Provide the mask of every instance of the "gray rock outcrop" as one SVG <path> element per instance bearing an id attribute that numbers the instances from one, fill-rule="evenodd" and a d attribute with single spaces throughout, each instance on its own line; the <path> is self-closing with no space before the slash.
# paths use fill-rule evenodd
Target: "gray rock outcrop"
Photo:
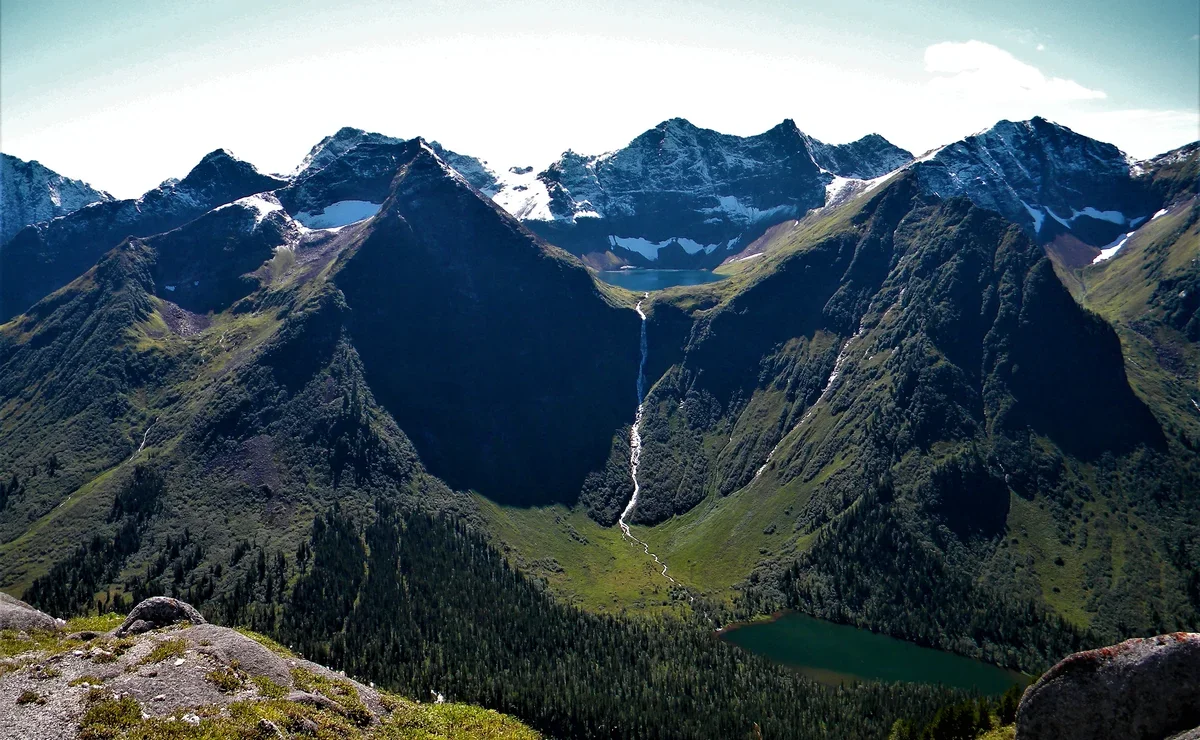
<path id="1" fill-rule="evenodd" d="M 11 630 L 26 631 L 38 629 L 58 630 L 62 623 L 58 620 L 38 610 L 26 603 L 0 591 L 0 630 Z"/>
<path id="2" fill-rule="evenodd" d="M 1016 740 L 1159 740 L 1172 737 L 1192 737 L 1200 726 L 1200 634 L 1179 632 L 1150 638 L 1131 639 L 1114 646 L 1073 654 L 1053 667 L 1025 692 L 1018 709 Z"/>

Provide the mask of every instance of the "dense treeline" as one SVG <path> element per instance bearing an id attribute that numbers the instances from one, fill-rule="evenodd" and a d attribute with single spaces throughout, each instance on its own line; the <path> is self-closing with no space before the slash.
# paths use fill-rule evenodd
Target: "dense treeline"
<path id="1" fill-rule="evenodd" d="M 940 707 L 962 698 L 958 692 L 931 686 L 865 684 L 829 689 L 717 639 L 708 620 L 669 618 L 647 620 L 595 615 L 557 602 L 507 563 L 481 536 L 452 520 L 382 507 L 377 519 L 362 529 L 337 508 L 314 521 L 310 541 L 289 558 L 281 554 L 246 557 L 246 574 L 256 573 L 273 560 L 294 575 L 291 591 L 271 599 L 261 586 L 221 597 L 210 612 L 272 633 L 307 656 L 418 698 L 436 691 L 451 699 L 479 704 L 508 712 L 555 737 L 722 738 L 754 737 L 756 725 L 764 737 L 884 737 L 898 718 L 926 723 Z"/>
<path id="2" fill-rule="evenodd" d="M 1017 710 L 1023 688 L 1015 685 L 995 702 L 984 698 L 971 699 L 947 705 L 939 709 L 931 720 L 922 727 L 919 723 L 906 719 L 896 720 L 888 736 L 888 740 L 972 740 L 998 726 L 1011 725 L 1015 722 Z"/>
<path id="3" fill-rule="evenodd" d="M 23 596 L 28 602 L 49 613 L 62 616 L 85 612 L 91 608 L 96 593 L 118 579 L 126 559 L 141 548 L 143 532 L 148 519 L 158 511 L 166 488 L 165 480 L 159 471 L 149 466 L 137 465 L 115 494 L 108 522 L 116 526 L 112 536 L 93 535 L 89 541 L 80 545 L 64 560 L 54 565 L 47 574 L 34 580 Z M 119 608 L 125 602 L 113 602 L 112 608 Z"/>
<path id="4" fill-rule="evenodd" d="M 865 626 L 923 644 L 975 656 L 998 664 L 1025 669 L 1044 667 L 1090 643 L 1087 636 L 1044 605 L 981 586 L 956 569 L 945 554 L 928 542 L 922 542 L 901 524 L 902 514 L 892 506 L 886 484 L 863 500 L 818 537 L 820 541 L 785 569 L 779 581 L 787 605 L 824 618 Z"/>

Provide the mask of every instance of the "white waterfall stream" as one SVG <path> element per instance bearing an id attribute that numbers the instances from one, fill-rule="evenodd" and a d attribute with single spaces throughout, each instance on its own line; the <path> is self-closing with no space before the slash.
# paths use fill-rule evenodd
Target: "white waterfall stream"
<path id="1" fill-rule="evenodd" d="M 139 446 L 129 459 L 131 461 L 138 454 L 143 451 L 147 441 L 149 433 L 157 423 L 159 417 L 155 417 L 151 424 L 147 428 L 144 433 L 143 438 Z"/>
<path id="2" fill-rule="evenodd" d="M 143 437 L 139 446 L 126 462 L 126 463 L 131 461 L 140 453 L 144 450 L 150 432 L 157 423 L 159 417 L 155 417 L 154 419 L 144 432 Z M 73 494 L 71 494 L 59 504 L 59 508 L 66 506 L 71 500 Z"/>
<path id="3" fill-rule="evenodd" d="M 636 507 L 640 492 L 638 473 L 642 444 L 640 429 L 643 416 L 645 392 L 645 370 L 648 349 L 646 316 L 640 307 L 649 293 L 645 293 L 643 299 L 636 304 L 635 309 L 641 319 L 640 340 L 641 355 L 637 380 L 637 394 L 638 404 L 634 422 L 630 434 L 630 459 L 631 475 L 634 488 L 632 496 L 620 517 L 619 524 L 624 536 L 634 544 L 641 546 L 646 554 L 653 559 L 656 564 L 662 566 L 662 575 L 673 584 L 679 583 L 667 573 L 668 566 L 655 554 L 650 552 L 648 544 L 632 535 L 628 520 Z"/>

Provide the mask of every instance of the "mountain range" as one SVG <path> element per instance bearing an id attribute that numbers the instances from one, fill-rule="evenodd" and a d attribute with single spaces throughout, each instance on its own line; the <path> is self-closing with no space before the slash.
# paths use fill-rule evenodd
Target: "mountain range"
<path id="1" fill-rule="evenodd" d="M 435 144 L 344 128 L 317 144 L 290 175 L 265 175 L 221 149 L 138 200 L 99 202 L 19 230 L 0 255 L 0 587 L 63 616 L 167 592 L 218 618 L 304 641 L 306 653 L 417 689 L 424 680 L 561 736 L 702 736 L 714 726 L 743 733 L 736 705 L 754 706 L 768 735 L 817 736 L 806 706 L 843 712 L 848 735 L 883 737 L 893 718 L 930 710 L 935 698 L 903 687 L 854 689 L 840 711 L 810 685 L 721 651 L 717 669 L 696 651 L 720 623 L 789 608 L 1032 672 L 1087 644 L 1200 626 L 1200 339 L 1200 145 L 1136 163 L 1113 147 L 1040 118 L 997 126 L 917 158 L 876 136 L 829 147 L 785 122 L 756 137 L 725 136 L 672 118 L 606 156 L 565 155 L 544 169 L 503 171 Z M 626 638 L 671 666 L 621 708 L 580 704 L 579 687 L 528 655 L 568 655 L 582 677 Z M 716 268 L 722 281 L 640 295 L 596 280 L 595 269 L 626 265 Z M 648 633 L 629 611 L 683 616 Z M 659 724 L 664 692 L 693 723 Z M 507 688 L 471 678 L 517 667 Z M 42 212 L 5 200 L 7 214 Z M 421 664 L 420 676 L 389 667 Z"/>

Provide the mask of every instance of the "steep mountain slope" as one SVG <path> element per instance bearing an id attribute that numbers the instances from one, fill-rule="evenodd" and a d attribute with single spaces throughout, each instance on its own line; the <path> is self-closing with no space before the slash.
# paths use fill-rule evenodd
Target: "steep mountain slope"
<path id="1" fill-rule="evenodd" d="M 205 508 L 227 495 L 240 502 L 308 479 L 351 488 L 326 495 L 345 499 L 358 486 L 416 487 L 428 477 L 414 468 L 415 452 L 392 418 L 408 427 L 426 464 L 457 486 L 472 487 L 506 501 L 575 500 L 588 472 L 604 465 L 613 435 L 633 413 L 628 382 L 638 367 L 637 316 L 604 297 L 578 261 L 536 239 L 449 169 L 424 143 L 414 139 L 392 150 L 402 160 L 383 208 L 375 219 L 340 231 L 309 231 L 296 223 L 270 194 L 247 197 L 158 236 L 126 240 L 87 273 L 0 330 L 0 367 L 3 371 L 0 423 L 8 440 L 0 454 L 6 516 L 0 529 L 5 585 L 26 582 L 44 568 L 43 548 L 62 549 L 61 534 L 125 478 L 130 459 L 143 449 L 162 450 L 178 487 L 210 491 L 179 513 L 201 531 Z M 433 506 L 444 486 L 429 481 L 425 495 Z"/>
<path id="2" fill-rule="evenodd" d="M 175 228 L 218 206 L 252 194 L 275 189 L 285 183 L 280 179 L 261 174 L 250 164 L 236 159 L 224 149 L 207 154 L 182 181 L 168 181 L 136 200 L 111 201 L 77 211 L 63 218 L 22 229 L 0 252 L 0 321 L 6 321 L 80 275 L 123 238 L 147 236 Z"/>
<path id="3" fill-rule="evenodd" d="M 274 278 L 272 267 L 287 260 L 271 259 L 279 249 L 289 258 L 298 244 L 299 231 L 277 205 L 269 211 L 259 195 L 218 209 L 176 230 L 151 238 L 126 240 L 81 277 L 0 329 L 0 398 L 0 428 L 6 433 L 0 463 L 10 479 L 0 506 L 7 513 L 0 525 L 0 549 L 6 549 L 34 523 L 52 523 L 52 529 L 42 534 L 58 549 L 72 540 L 55 543 L 59 526 L 72 526 L 74 513 L 60 508 L 60 504 L 78 504 L 113 474 L 122 473 L 136 452 L 182 434 L 188 415 L 214 403 L 213 384 L 233 372 L 265 335 L 279 326 L 280 317 L 260 317 L 256 303 L 233 305 Z M 27 575 L 11 557 L 4 575 L 10 584 Z M 247 384 L 222 390 L 222 401 L 246 392 Z"/>
<path id="4" fill-rule="evenodd" d="M 986 239 L 994 253 L 1007 238 L 1003 220 L 985 220 L 980 209 L 933 205 L 916 192 L 917 178 L 909 175 L 868 200 L 873 212 L 860 211 L 847 228 L 785 258 L 718 307 L 703 313 L 690 333 L 676 389 L 696 395 L 703 409 L 723 409 L 753 395 L 763 375 L 749 371 L 790 341 L 802 341 L 772 361 L 796 363 L 800 376 L 777 390 L 790 390 L 774 429 L 756 440 L 737 436 L 717 457 L 713 478 L 726 493 L 749 482 L 772 448 L 818 399 L 846 342 L 828 342 L 835 336 L 847 337 L 867 329 L 868 309 L 894 303 L 899 289 L 915 292 L 914 279 L 932 280 L 914 273 L 918 267 L 949 271 L 943 290 L 951 293 L 914 299 L 926 305 L 913 307 L 914 313 L 933 306 L 934 316 L 923 316 L 908 331 L 943 341 L 939 350 L 979 385 L 974 390 L 946 389 L 955 403 L 981 396 L 991 370 L 983 361 L 997 352 L 984 344 L 1002 306 L 998 297 L 988 297 L 1007 282 L 1048 301 L 1063 302 L 1046 279 L 1049 265 L 1028 242 L 1020 246 L 1022 262 L 1012 265 L 1013 275 L 983 266 L 1000 259 L 993 255 L 970 258 L 965 250 L 974 238 Z M 1110 413 L 1129 413 L 1128 422 L 1112 434 L 1133 433 L 1139 426 L 1137 409 L 1119 410 L 1132 399 L 1120 373 L 1120 358 L 1114 343 L 1102 351 L 1098 343 L 1091 353 L 1108 361 L 1109 378 L 1103 381 Z M 1006 416 L 1019 414 L 1029 426 L 1048 425 L 1065 410 L 1073 417 L 1089 412 L 1089 405 L 1061 393 L 1055 398 L 1042 398 L 1024 407 L 1015 398 L 1006 405 Z M 1026 316 L 1030 330 L 1062 333 L 1053 340 L 1059 344 L 1096 334 L 1086 323 L 1050 328 L 1049 322 L 1068 319 L 1060 314 L 1034 319 L 1034 308 L 1017 296 L 1012 311 Z M 1071 441 L 1093 451 L 1123 446 L 1113 437 Z M 1015 397 L 1017 384 L 1034 394 L 1043 372 L 1033 372 L 1027 387 L 1018 377 L 1003 381 Z M 1025 344 L 1025 338 L 1001 335 L 998 327 L 989 342 Z M 1048 363 L 1053 360 L 1046 354 L 1020 362 Z M 816 376 L 796 385 L 807 369 L 817 370 Z M 654 452 L 647 451 L 648 475 L 652 475 Z M 970 413 L 983 424 L 979 406 Z M 1010 334 L 1023 324 L 1001 327 Z M 1101 371 L 1095 362 L 1089 374 L 1098 376 Z M 1063 405 L 1052 413 L 1045 403 Z M 1091 429 L 1089 434 L 1104 435 L 1105 429 Z M 947 237 L 940 230 L 957 228 Z M 977 224 L 983 235 L 971 233 Z M 651 509 L 642 516 L 653 520 Z M 948 246 L 958 243 L 958 254 Z M 975 300 L 974 306 L 957 302 Z"/>
<path id="5" fill-rule="evenodd" d="M 789 120 L 760 135 L 740 138 L 697 127 L 683 119 L 671 119 L 640 135 L 625 148 L 595 157 L 568 152 L 535 177 L 531 171 L 512 171 L 500 176 L 502 186 L 495 199 L 540 234 L 600 267 L 622 262 L 663 266 L 710 266 L 720 263 L 736 245 L 748 243 L 769 226 L 825 204 L 825 186 L 837 177 L 877 176 L 911 160 L 911 156 L 875 135 L 845 146 L 828 146 L 806 136 Z"/>
<path id="6" fill-rule="evenodd" d="M 656 294 L 647 302 L 650 390 L 641 429 L 640 496 L 633 530 L 687 587 L 708 592 L 736 588 L 748 615 L 786 606 L 1030 669 L 1093 636 L 1195 626 L 1200 603 L 1194 586 L 1200 533 L 1188 513 L 1200 488 L 1200 459 L 1176 431 L 1174 399 L 1130 386 L 1118 339 L 1104 322 L 1074 305 L 1040 246 L 1010 222 L 961 198 L 942 199 L 923 193 L 918 172 L 909 172 L 838 208 L 825 210 L 773 235 L 769 250 L 724 282 Z M 598 564 L 540 535 L 533 525 L 563 527 L 513 510 L 489 514 L 524 561 L 575 595 L 615 589 Z M 591 517 L 609 526 L 629 493 L 614 482 L 583 500 Z M 537 565 L 522 537 L 569 566 L 562 578 Z M 581 537 L 600 540 L 594 530 L 572 520 Z"/>
<path id="7" fill-rule="evenodd" d="M 0 247 L 7 243 L 17 232 L 28 225 L 65 215 L 89 205 L 113 200 L 112 196 L 84 182 L 67 178 L 34 161 L 26 161 L 0 152 Z"/>
<path id="8" fill-rule="evenodd" d="M 529 234 L 417 140 L 403 144 L 398 169 L 377 216 L 337 231 L 305 231 L 267 194 L 245 198 L 161 235 L 124 240 L 83 275 L 0 329 L 0 479 L 5 481 L 0 520 L 0 580 L 44 609 L 63 614 L 126 606 L 147 596 L 166 592 L 199 604 L 212 619 L 251 625 L 303 645 L 308 654 L 413 694 L 437 687 L 455 698 L 507 710 L 559 737 L 748 735 L 756 722 L 779 736 L 825 737 L 831 720 L 850 737 L 883 737 L 894 718 L 926 716 L 954 695 L 937 687 L 869 685 L 834 691 L 712 640 L 712 623 L 629 621 L 591 615 L 555 601 L 461 522 L 482 523 L 473 498 L 453 491 L 427 469 L 506 501 L 571 500 L 633 416 L 638 316 L 601 291 L 578 261 Z M 624 696 L 595 700 L 597 682 L 607 675 L 628 688 Z"/>
<path id="9" fill-rule="evenodd" d="M 1126 370 L 1136 391 L 1144 398 L 1160 400 L 1154 407 L 1166 431 L 1194 449 L 1200 448 L 1200 330 L 1200 204 L 1197 194 L 1200 183 L 1200 147 L 1194 144 L 1141 163 L 1150 188 L 1165 199 L 1165 205 L 1146 222 L 1124 236 L 1095 263 L 1073 271 L 1060 269 L 1060 275 L 1083 305 L 1103 315 L 1119 332 L 1126 359 Z"/>
<path id="10" fill-rule="evenodd" d="M 958 607 L 988 602 L 1016 632 L 1032 602 L 1049 605 L 1078 625 L 1115 633 L 1146 627 L 1195 623 L 1199 604 L 1186 583 L 1196 564 L 1190 544 L 1181 553 L 1161 542 L 1192 542 L 1198 534 L 1185 514 L 1198 488 L 1196 456 L 1188 446 L 1167 438 L 1146 402 L 1159 406 L 1163 398 L 1140 398 L 1130 389 L 1116 336 L 1102 321 L 1076 308 L 1038 246 L 1002 219 L 961 199 L 940 200 L 921 193 L 920 173 L 912 173 L 787 237 L 774 256 L 732 285 L 707 288 L 707 296 L 669 295 L 651 305 L 651 346 L 673 361 L 650 393 L 642 450 L 643 500 L 637 519 L 652 523 L 702 504 L 699 514 L 684 517 L 666 543 L 647 533 L 681 579 L 703 578 L 705 563 L 688 561 L 691 537 L 703 536 L 709 548 L 753 525 L 765 528 L 749 539 L 764 548 L 747 560 L 751 568 L 763 551 L 784 555 L 756 577 L 787 604 L 946 645 L 969 638 L 987 653 L 1009 640 Z M 1052 618 L 1017 643 L 1020 651 L 1046 649 Z M 936 613 L 942 637 L 910 622 L 911 615 Z M 1096 523 L 1093 517 L 1128 510 L 1128 521 Z M 1124 547 L 1124 572 L 1111 570 L 1116 547 Z M 681 333 L 679 310 L 690 313 L 695 326 Z M 886 600 L 873 595 L 883 582 L 892 588 Z M 936 607 L 920 594 L 933 587 Z"/>
<path id="11" fill-rule="evenodd" d="M 448 168 L 429 147 L 408 143 L 406 160 L 379 215 L 358 236 L 359 241 L 340 264 L 334 280 L 354 314 L 353 332 L 374 392 L 412 438 L 429 469 L 456 487 L 471 488 L 505 501 L 573 500 L 587 473 L 604 463 L 613 431 L 628 419 L 631 407 L 627 380 L 635 376 L 638 358 L 636 315 L 608 302 L 576 260 L 532 236 L 493 204 L 482 199 L 457 172 Z M 533 470 L 537 486 L 529 486 Z"/>

